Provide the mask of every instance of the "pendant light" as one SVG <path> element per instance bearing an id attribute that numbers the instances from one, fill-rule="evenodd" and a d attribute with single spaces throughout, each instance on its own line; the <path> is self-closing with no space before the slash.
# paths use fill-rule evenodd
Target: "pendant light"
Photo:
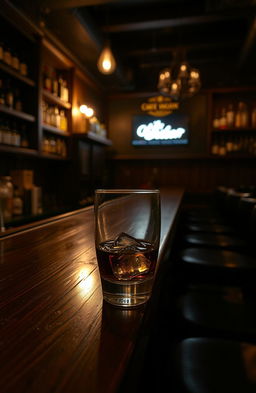
<path id="1" fill-rule="evenodd" d="M 116 62 L 110 47 L 110 44 L 107 42 L 103 48 L 98 60 L 97 65 L 100 72 L 107 75 L 107 74 L 111 74 L 115 71 L 116 67 Z"/>

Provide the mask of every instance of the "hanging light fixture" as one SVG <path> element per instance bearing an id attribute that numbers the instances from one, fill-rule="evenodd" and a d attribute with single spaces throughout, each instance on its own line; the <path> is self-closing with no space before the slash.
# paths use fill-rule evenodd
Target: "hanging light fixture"
<path id="1" fill-rule="evenodd" d="M 116 62 L 110 47 L 110 44 L 107 42 L 103 48 L 98 60 L 97 65 L 100 72 L 107 75 L 107 74 L 111 74 L 115 71 L 116 67 Z"/>
<path id="2" fill-rule="evenodd" d="M 200 74 L 199 70 L 190 67 L 188 63 L 184 61 L 179 63 L 175 61 L 172 67 L 169 67 L 162 70 L 159 75 L 158 88 L 162 94 L 170 96 L 173 100 L 178 101 L 191 97 L 197 93 L 200 89 L 201 85 Z"/>

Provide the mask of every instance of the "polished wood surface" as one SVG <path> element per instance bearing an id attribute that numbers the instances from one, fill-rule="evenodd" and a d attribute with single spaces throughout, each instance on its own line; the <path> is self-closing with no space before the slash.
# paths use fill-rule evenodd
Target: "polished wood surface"
<path id="1" fill-rule="evenodd" d="M 149 305 L 131 310 L 122 310 L 103 303 L 101 287 L 94 246 L 94 209 L 90 207 L 62 218 L 1 239 L 0 246 L 0 393 L 48 393 L 52 392 L 71 393 L 111 393 L 116 392 L 125 373 L 128 362 L 134 350 L 145 313 L 149 309 Z M 182 190 L 161 191 L 162 217 L 160 254 L 159 261 L 163 258 L 183 194 Z"/>

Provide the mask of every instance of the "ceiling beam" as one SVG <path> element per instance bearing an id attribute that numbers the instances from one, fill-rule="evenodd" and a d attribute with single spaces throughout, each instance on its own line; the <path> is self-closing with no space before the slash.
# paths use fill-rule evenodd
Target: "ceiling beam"
<path id="1" fill-rule="evenodd" d="M 228 21 L 233 19 L 237 19 L 248 15 L 248 9 L 245 10 L 240 10 L 240 12 L 236 12 L 227 14 L 213 14 L 193 16 L 189 16 L 178 18 L 162 19 L 147 21 L 135 22 L 119 24 L 107 25 L 103 26 L 102 29 L 103 31 L 111 33 L 118 33 L 122 32 L 135 31 L 157 29 L 161 29 L 165 28 L 185 26 L 192 25 L 214 23 L 224 21 Z"/>
<path id="2" fill-rule="evenodd" d="M 195 58 L 187 59 L 189 64 L 192 65 L 205 64 L 210 63 L 214 64 L 215 63 L 232 61 L 230 60 L 232 59 L 228 56 L 222 57 L 224 56 L 218 56 L 220 57 L 204 58 Z M 140 63 L 138 66 L 139 68 L 144 69 L 157 68 L 161 68 L 170 67 L 172 63 L 170 63 L 172 62 L 167 60 L 165 61 L 145 63 Z"/>
<path id="3" fill-rule="evenodd" d="M 241 68 L 244 64 L 249 55 L 249 54 L 256 39 L 256 17 L 254 17 L 254 18 L 248 33 L 243 46 L 241 50 L 238 62 L 238 68 Z"/>
<path id="4" fill-rule="evenodd" d="M 47 10 L 47 12 L 54 10 L 62 9 L 73 8 L 89 6 L 94 6 L 109 3 L 110 0 L 42 0 L 41 3 L 41 7 L 43 10 Z M 112 0 L 111 1 L 112 2 L 117 2 L 121 0 Z"/>
<path id="5" fill-rule="evenodd" d="M 188 52 L 194 50 L 202 50 L 206 49 L 212 50 L 210 49 L 217 48 L 234 47 L 241 44 L 241 40 L 234 40 L 232 41 L 227 41 L 208 43 L 199 43 L 184 45 L 173 46 L 167 47 L 163 47 L 143 49 L 130 50 L 124 52 L 127 56 L 136 57 L 144 56 L 148 55 L 164 53 L 171 53 L 176 51 L 179 50 Z M 121 49 L 120 52 L 121 54 Z"/>

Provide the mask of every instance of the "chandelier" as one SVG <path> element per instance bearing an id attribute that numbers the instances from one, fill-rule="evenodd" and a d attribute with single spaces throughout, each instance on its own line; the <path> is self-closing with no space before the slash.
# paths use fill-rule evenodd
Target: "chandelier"
<path id="1" fill-rule="evenodd" d="M 173 100 L 178 101 L 191 97 L 197 93 L 201 87 L 200 74 L 199 69 L 191 68 L 187 62 L 182 62 L 180 63 L 176 63 L 171 67 L 166 68 L 161 71 L 159 75 L 158 88 L 160 92 L 164 95 L 170 96 Z"/>

